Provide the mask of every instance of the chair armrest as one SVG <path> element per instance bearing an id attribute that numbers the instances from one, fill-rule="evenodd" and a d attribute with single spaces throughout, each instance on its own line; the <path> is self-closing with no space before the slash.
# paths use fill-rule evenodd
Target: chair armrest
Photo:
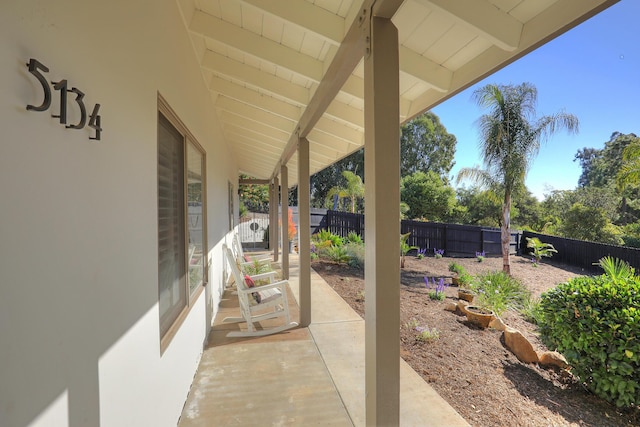
<path id="1" fill-rule="evenodd" d="M 271 266 L 271 262 L 270 258 L 265 260 L 257 260 L 246 262 L 248 261 L 241 261 L 240 264 L 241 268 L 248 267 L 246 266 L 252 267 L 256 265 L 256 263 L 261 266 L 265 266 L 269 267 Z"/>
<path id="2" fill-rule="evenodd" d="M 252 275 L 250 276 L 252 280 L 256 281 L 265 279 L 269 279 L 269 283 L 274 283 L 276 271 L 269 271 L 271 272 L 259 273 L 261 274 Z M 266 285 L 261 285 L 258 287 L 262 287 Z"/>
<path id="3" fill-rule="evenodd" d="M 281 292 L 287 292 L 285 287 L 288 283 L 287 279 L 255 287 L 252 288 L 238 289 L 239 292 L 246 293 L 248 294 L 274 288 L 280 288 Z"/>

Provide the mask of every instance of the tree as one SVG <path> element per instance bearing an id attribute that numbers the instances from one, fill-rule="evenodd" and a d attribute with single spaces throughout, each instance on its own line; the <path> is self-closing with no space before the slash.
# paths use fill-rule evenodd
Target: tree
<path id="1" fill-rule="evenodd" d="M 268 212 L 269 194 L 269 186 L 265 184 L 255 185 L 250 185 L 242 184 L 238 186 L 238 191 L 240 203 L 245 205 L 250 212 L 260 212 L 264 213 Z M 240 179 L 245 179 L 250 178 L 246 175 L 240 175 Z"/>
<path id="2" fill-rule="evenodd" d="M 346 181 L 346 185 L 343 187 L 335 187 L 330 190 L 326 198 L 331 199 L 337 195 L 340 199 L 347 198 L 350 202 L 350 209 L 351 213 L 356 213 L 357 201 L 364 197 L 364 185 L 361 177 L 350 171 L 343 171 L 342 175 Z"/>
<path id="3" fill-rule="evenodd" d="M 635 134 L 630 134 L 634 137 L 624 149 L 622 155 L 622 164 L 616 176 L 616 182 L 620 190 L 631 185 L 636 185 L 640 184 L 640 138 L 636 137 Z"/>
<path id="4" fill-rule="evenodd" d="M 608 220 L 604 211 L 600 208 L 584 206 L 580 203 L 575 203 L 565 214 L 562 223 L 560 227 L 560 231 L 564 237 L 588 241 L 620 245 L 623 243 L 621 236 L 622 232 Z"/>
<path id="5" fill-rule="evenodd" d="M 345 171 L 351 171 L 363 178 L 364 168 L 364 149 L 359 150 L 316 173 L 310 178 L 311 204 L 314 207 L 321 208 L 325 206 L 325 203 L 330 190 L 335 187 L 343 187 L 347 184 L 345 179 L 342 174 Z"/>
<path id="6" fill-rule="evenodd" d="M 410 207 L 406 215 L 410 219 L 421 218 L 425 218 L 432 221 L 443 221 L 448 219 L 456 202 L 455 197 L 455 191 L 449 185 L 445 184 L 440 176 L 435 171 L 428 171 L 426 172 L 418 171 L 401 179 L 401 200 Z"/>
<path id="7" fill-rule="evenodd" d="M 502 211 L 501 238 L 503 262 L 503 271 L 510 275 L 510 264 L 509 253 L 511 226 L 510 221 L 512 193 L 520 186 L 524 187 L 524 180 L 531 163 L 538 153 L 540 144 L 561 128 L 565 128 L 570 132 L 578 130 L 578 119 L 574 116 L 563 112 L 535 119 L 535 113 L 537 98 L 537 89 L 531 83 L 524 83 L 516 86 L 490 84 L 476 90 L 472 96 L 480 107 L 489 109 L 489 113 L 481 116 L 478 121 L 481 134 L 481 154 L 485 169 L 467 168 L 461 170 L 458 177 L 475 179 L 481 183 L 499 182 L 504 192 Z"/>
<path id="8" fill-rule="evenodd" d="M 501 199 L 492 189 L 481 190 L 479 187 L 475 186 L 468 189 L 463 187 L 457 189 L 456 193 L 458 206 L 466 208 L 458 211 L 463 215 L 456 217 L 456 221 L 463 224 L 493 227 L 499 227 L 501 218 Z"/>
<path id="9" fill-rule="evenodd" d="M 401 154 L 401 176 L 405 177 L 418 171 L 432 171 L 443 177 L 447 177 L 454 164 L 453 160 L 455 155 L 456 139 L 454 135 L 448 133 L 446 129 L 440 122 L 439 117 L 430 111 L 425 113 L 404 124 L 401 128 L 400 146 Z"/>
<path id="10" fill-rule="evenodd" d="M 513 223 L 518 225 L 519 229 L 529 228 L 528 229 L 540 231 L 544 225 L 543 218 L 543 213 L 540 208 L 540 203 L 536 197 L 527 189 L 525 187 L 524 191 L 517 192 L 513 198 L 514 205 L 517 209 L 517 213 L 512 212 Z"/>
<path id="11" fill-rule="evenodd" d="M 603 187 L 615 183 L 618 173 L 622 166 L 623 162 L 623 153 L 628 146 L 638 141 L 638 137 L 634 134 L 623 134 L 619 132 L 613 132 L 609 141 L 605 142 L 604 149 L 584 148 L 577 153 L 574 160 L 579 160 L 582 168 L 582 173 L 579 180 L 579 186 L 584 187 L 588 186 Z"/>

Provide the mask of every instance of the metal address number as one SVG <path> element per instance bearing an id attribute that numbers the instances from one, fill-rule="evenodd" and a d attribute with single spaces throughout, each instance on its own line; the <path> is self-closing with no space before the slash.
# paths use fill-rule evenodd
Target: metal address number
<path id="1" fill-rule="evenodd" d="M 67 80 L 64 79 L 57 82 L 51 82 L 54 90 L 60 92 L 60 96 L 59 115 L 52 114 L 52 117 L 58 118 L 60 123 L 71 129 L 83 129 L 87 123 L 87 111 L 83 100 L 85 95 L 82 91 L 74 87 L 68 89 L 67 84 Z M 40 111 L 45 111 L 50 108 L 52 97 L 51 88 L 47 80 L 42 73 L 49 72 L 49 68 L 44 65 L 35 59 L 31 58 L 27 64 L 28 71 L 35 76 L 42 86 L 44 97 L 42 104 L 38 106 L 31 105 L 27 105 L 27 110 Z M 76 124 L 67 124 L 67 95 L 69 92 L 75 94 L 75 100 L 80 110 L 80 121 Z M 95 104 L 89 119 L 88 126 L 95 130 L 95 136 L 88 139 L 100 141 L 102 132 L 101 123 L 101 117 L 99 114 L 100 104 Z"/>

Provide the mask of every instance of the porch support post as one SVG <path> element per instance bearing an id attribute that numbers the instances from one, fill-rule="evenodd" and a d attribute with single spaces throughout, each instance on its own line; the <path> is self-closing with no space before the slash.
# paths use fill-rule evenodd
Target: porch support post
<path id="1" fill-rule="evenodd" d="M 399 65 L 398 32 L 390 19 L 373 16 L 370 22 L 370 41 L 364 62 L 365 90 L 365 321 L 365 360 L 366 426 L 399 426 L 400 359 L 399 348 L 400 298 L 400 235 L 399 106 Z"/>
<path id="2" fill-rule="evenodd" d="M 298 146 L 298 231 L 299 269 L 299 287 L 300 309 L 300 326 L 307 327 L 311 322 L 311 288 L 310 243 L 310 176 L 309 141 L 305 138 L 300 138 Z"/>
<path id="3" fill-rule="evenodd" d="M 274 251 L 274 262 L 278 262 L 279 252 L 279 245 L 278 208 L 279 181 L 277 175 L 273 181 L 273 193 L 274 211 L 273 216 L 270 220 L 270 239 L 273 243 L 272 247 Z"/>
<path id="4" fill-rule="evenodd" d="M 288 167 L 285 165 L 281 165 L 281 189 L 280 193 L 281 203 L 281 213 L 282 235 L 282 274 L 284 279 L 289 279 L 289 258 L 288 219 Z"/>
<path id="5" fill-rule="evenodd" d="M 274 205 L 275 201 L 274 194 L 274 183 L 272 179 L 269 183 L 268 193 L 269 201 L 269 213 L 268 222 L 270 231 L 272 228 L 274 217 Z M 271 231 L 268 235 L 268 246 L 270 250 L 273 250 L 274 246 L 273 242 L 275 241 L 273 237 Z"/>

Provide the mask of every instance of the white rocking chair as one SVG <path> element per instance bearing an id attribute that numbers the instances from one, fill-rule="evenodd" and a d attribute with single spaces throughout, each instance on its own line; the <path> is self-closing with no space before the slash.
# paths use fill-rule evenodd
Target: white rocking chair
<path id="1" fill-rule="evenodd" d="M 291 321 L 289 311 L 287 295 L 288 280 L 275 281 L 275 271 L 251 276 L 251 280 L 269 280 L 268 284 L 253 287 L 249 287 L 245 278 L 239 269 L 234 254 L 227 246 L 223 244 L 223 249 L 236 284 L 239 302 L 241 317 L 228 317 L 223 319 L 223 323 L 240 322 L 247 322 L 247 331 L 233 331 L 228 333 L 226 337 L 247 337 L 264 336 L 280 332 L 298 326 L 298 323 Z M 269 319 L 283 317 L 284 325 L 267 329 L 257 329 L 254 323 Z"/>
<path id="2" fill-rule="evenodd" d="M 234 233 L 232 240 L 232 244 L 233 252 L 237 261 L 239 264 L 241 269 L 244 270 L 246 266 L 253 266 L 256 264 L 266 266 L 269 270 L 273 270 L 272 265 L 271 266 L 272 261 L 271 256 L 267 254 L 256 255 L 248 256 L 244 253 L 240 239 L 237 233 Z"/>

